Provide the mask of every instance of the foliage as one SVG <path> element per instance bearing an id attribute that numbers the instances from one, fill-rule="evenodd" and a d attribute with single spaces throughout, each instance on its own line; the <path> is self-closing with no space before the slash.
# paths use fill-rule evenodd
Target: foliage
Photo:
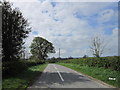
<path id="1" fill-rule="evenodd" d="M 99 57 L 101 58 L 94 57 L 84 58 L 76 59 L 64 60 L 59 62 L 70 63 L 82 65 L 86 65 L 96 67 L 101 67 L 108 68 L 114 70 L 120 71 L 120 56 L 115 56 L 111 57 Z"/>
<path id="2" fill-rule="evenodd" d="M 47 58 L 49 53 L 55 53 L 55 50 L 52 43 L 41 37 L 35 37 L 33 40 L 33 41 L 30 47 L 31 48 L 31 52 L 34 58 L 35 56 L 36 58 L 37 59 L 41 59 L 39 60 L 43 59 L 46 59 Z"/>
<path id="3" fill-rule="evenodd" d="M 85 55 L 84 54 L 83 58 L 87 58 L 89 56 Z"/>
<path id="4" fill-rule="evenodd" d="M 6 61 L 16 60 L 19 59 L 19 56 L 21 52 L 22 46 L 24 44 L 23 39 L 27 37 L 27 33 L 28 35 L 30 31 L 30 28 L 28 22 L 23 16 L 23 15 L 18 8 L 13 9 L 11 6 L 12 5 L 8 2 L 4 1 L 5 2 L 1 2 L 2 6 L 2 44 L 3 52 L 2 50 L 3 55 L 2 53 L 3 57 L 2 55 L 3 59 L 1 60 Z"/>
<path id="5" fill-rule="evenodd" d="M 30 67 L 31 66 L 33 66 L 41 64 L 43 64 L 47 63 L 43 60 L 28 60 L 24 61 L 21 62 L 23 62 L 27 63 L 25 64 Z"/>
<path id="6" fill-rule="evenodd" d="M 58 59 L 53 59 L 49 60 L 46 60 L 47 63 L 55 63 L 59 61 Z"/>
<path id="7" fill-rule="evenodd" d="M 19 61 L 5 62 L 1 63 L 4 65 L 2 65 L 2 69 L 3 79 L 4 77 L 7 78 L 5 77 L 15 76 L 19 73 L 23 71 L 28 70 L 26 69 L 32 66 L 40 65 L 41 64 L 45 64 L 46 62 L 42 60 L 21 60 Z"/>
<path id="8" fill-rule="evenodd" d="M 2 80 L 2 90 L 8 90 L 6 89 L 10 90 L 8 89 L 15 90 L 26 90 L 26 89 L 29 85 L 33 83 L 36 78 L 36 77 L 40 76 L 42 72 L 45 68 L 47 65 L 48 64 L 43 64 L 41 65 L 33 66 L 28 68 L 27 70 L 22 72 L 21 74 L 19 71 L 18 75 L 17 75 L 13 77 L 5 78 Z"/>
<path id="9" fill-rule="evenodd" d="M 24 63 L 16 61 L 12 62 L 3 62 L 2 65 L 2 72 L 3 78 L 6 77 L 10 76 L 14 76 L 20 72 L 22 72 L 22 71 L 27 69 L 27 65 Z"/>

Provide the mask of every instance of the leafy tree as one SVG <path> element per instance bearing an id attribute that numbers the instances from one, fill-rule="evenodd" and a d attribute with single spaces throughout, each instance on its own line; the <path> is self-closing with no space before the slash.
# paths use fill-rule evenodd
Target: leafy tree
<path id="1" fill-rule="evenodd" d="M 84 55 L 83 58 L 87 58 L 88 56 L 89 55 Z"/>
<path id="2" fill-rule="evenodd" d="M 23 44 L 24 44 L 23 39 L 27 37 L 27 34 L 29 34 L 31 28 L 29 26 L 28 21 L 24 18 L 22 14 L 18 8 L 13 9 L 11 6 L 12 5 L 8 2 L 4 1 L 5 2 L 1 2 L 2 6 L 2 49 L 3 47 L 2 55 L 3 61 L 8 61 L 15 60 L 19 59 L 21 51 Z"/>
<path id="3" fill-rule="evenodd" d="M 49 53 L 55 53 L 55 50 L 52 43 L 41 37 L 35 37 L 33 40 L 33 41 L 30 47 L 31 48 L 31 52 L 34 57 L 37 57 L 35 58 L 40 60 L 41 59 L 46 59 L 47 58 Z"/>
<path id="4" fill-rule="evenodd" d="M 90 48 L 93 55 L 93 56 L 98 57 L 100 57 L 103 53 L 105 46 L 104 42 L 103 41 L 100 37 L 96 36 L 96 38 L 95 36 L 91 42 L 91 44 Z"/>

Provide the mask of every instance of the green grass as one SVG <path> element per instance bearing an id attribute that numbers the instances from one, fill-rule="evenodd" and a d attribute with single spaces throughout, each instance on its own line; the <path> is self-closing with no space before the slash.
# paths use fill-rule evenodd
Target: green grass
<path id="1" fill-rule="evenodd" d="M 29 68 L 25 71 L 24 71 L 16 76 L 14 77 L 10 77 L 2 80 L 2 88 L 4 89 L 8 88 L 14 90 L 25 90 L 28 86 L 32 84 L 36 78 L 37 77 L 40 75 L 41 75 L 42 71 L 44 70 L 47 65 L 48 64 L 43 64 L 41 65 L 33 66 Z"/>
<path id="2" fill-rule="evenodd" d="M 93 77 L 94 78 L 95 78 L 109 84 L 115 86 L 115 87 L 119 87 L 120 89 L 120 71 L 116 71 L 109 69 L 94 67 L 84 66 L 80 66 L 79 64 L 65 63 L 56 63 L 64 66 L 65 66 L 77 71 L 85 74 Z M 107 79 L 110 77 L 114 77 L 117 79 L 115 81 Z"/>

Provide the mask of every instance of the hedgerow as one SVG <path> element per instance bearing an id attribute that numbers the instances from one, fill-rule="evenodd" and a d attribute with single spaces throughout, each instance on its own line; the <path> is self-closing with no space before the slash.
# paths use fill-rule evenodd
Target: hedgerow
<path id="1" fill-rule="evenodd" d="M 120 71 L 120 56 L 113 56 L 111 57 L 99 57 L 101 58 L 94 57 L 82 58 L 78 59 L 64 60 L 63 60 L 59 62 L 68 63 L 72 63 L 76 64 L 85 65 L 96 67 L 101 67 L 108 68 L 113 70 Z"/>
<path id="2" fill-rule="evenodd" d="M 13 61 L 9 62 L 10 61 L 6 62 L 3 62 L 2 65 L 2 70 L 3 78 L 9 76 L 13 76 L 25 70 L 29 67 L 37 65 L 47 63 L 43 60 L 21 60 L 17 61 Z"/>

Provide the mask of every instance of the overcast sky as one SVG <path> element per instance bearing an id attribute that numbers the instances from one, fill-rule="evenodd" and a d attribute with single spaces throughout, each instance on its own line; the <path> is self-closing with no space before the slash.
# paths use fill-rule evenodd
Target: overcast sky
<path id="1" fill-rule="evenodd" d="M 92 55 L 89 48 L 91 38 L 95 36 L 100 36 L 107 44 L 105 51 L 103 55 L 104 56 L 118 55 L 118 7 L 118 3 L 116 2 L 48 2 L 45 0 L 38 1 L 36 0 L 31 0 L 34 2 L 14 2 L 13 5 L 14 7 L 18 7 L 23 14 L 25 18 L 27 18 L 30 23 L 31 28 L 32 26 L 32 31 L 29 35 L 29 37 L 25 40 L 26 42 L 25 44 L 27 52 L 29 51 L 29 47 L 34 37 L 39 36 L 44 38 L 53 43 L 54 46 L 56 50 L 56 54 L 51 54 L 50 57 L 54 57 L 52 56 L 58 57 L 58 51 L 60 47 L 61 49 L 61 57 L 70 57 L 68 56 L 77 57 L 81 57 L 86 54 L 89 56 L 93 56 Z"/>

